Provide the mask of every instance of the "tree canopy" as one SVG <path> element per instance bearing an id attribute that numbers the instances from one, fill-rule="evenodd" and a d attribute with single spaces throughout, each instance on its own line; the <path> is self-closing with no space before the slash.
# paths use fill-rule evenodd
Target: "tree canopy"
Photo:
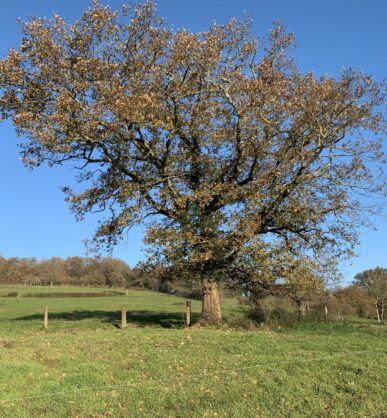
<path id="1" fill-rule="evenodd" d="M 168 262 L 178 263 L 202 280 L 204 296 L 213 300 L 203 308 L 209 317 L 220 318 L 215 290 L 218 273 L 233 264 L 246 249 L 270 252 L 272 246 L 279 246 L 294 254 L 323 253 L 338 257 L 349 253 L 356 240 L 356 227 L 361 207 L 357 192 L 371 194 L 383 189 L 383 176 L 374 173 L 381 158 L 381 139 L 374 135 L 382 132 L 384 120 L 379 111 L 385 96 L 385 87 L 370 76 L 351 69 L 343 71 L 339 77 L 302 74 L 288 54 L 294 38 L 278 22 L 266 38 L 257 38 L 252 31 L 250 18 L 212 25 L 206 32 L 196 33 L 183 29 L 174 31 L 157 15 L 154 3 L 150 2 L 116 11 L 95 2 L 73 25 L 68 24 L 57 14 L 52 19 L 34 18 L 22 25 L 23 38 L 19 50 L 11 50 L 0 63 L 0 111 L 3 118 L 11 118 L 18 132 L 23 138 L 21 152 L 26 165 L 34 167 L 46 162 L 53 166 L 73 161 L 80 170 L 78 178 L 83 190 L 64 189 L 74 212 L 80 217 L 91 211 L 110 213 L 95 233 L 95 243 L 113 246 L 127 228 L 153 215 L 154 223 L 148 228 L 148 239 Z"/>
<path id="2" fill-rule="evenodd" d="M 366 270 L 357 274 L 354 278 L 354 285 L 358 286 L 366 290 L 373 302 L 375 307 L 378 320 L 380 322 L 384 320 L 384 313 L 385 307 L 387 300 L 387 268 L 377 267 L 373 269 Z"/>

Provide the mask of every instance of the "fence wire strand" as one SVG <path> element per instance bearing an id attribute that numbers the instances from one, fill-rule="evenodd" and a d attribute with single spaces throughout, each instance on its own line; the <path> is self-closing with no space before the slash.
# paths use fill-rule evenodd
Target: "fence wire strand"
<path id="1" fill-rule="evenodd" d="M 157 379 L 137 381 L 133 381 L 121 384 L 97 386 L 91 386 L 64 391 L 58 391 L 45 394 L 33 395 L 24 397 L 6 398 L 0 399 L 0 403 L 9 403 L 27 400 L 52 397 L 60 395 L 66 395 L 88 391 L 109 391 L 117 388 L 132 387 L 150 384 L 159 384 L 173 381 L 177 381 L 191 379 L 211 378 L 220 374 L 236 372 L 251 369 L 269 367 L 289 364 L 314 362 L 333 359 L 343 357 L 350 357 L 367 353 L 383 352 L 387 355 L 387 350 L 381 349 L 366 350 L 349 352 L 326 356 L 303 359 L 293 359 L 289 361 L 281 361 L 277 362 L 261 363 L 234 368 L 213 370 L 206 372 L 195 374 L 187 374 L 183 376 L 175 377 L 171 377 L 163 379 Z"/>

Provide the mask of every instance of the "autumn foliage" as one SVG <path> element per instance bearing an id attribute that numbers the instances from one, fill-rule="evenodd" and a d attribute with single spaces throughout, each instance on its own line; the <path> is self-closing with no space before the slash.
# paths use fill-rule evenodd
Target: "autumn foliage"
<path id="1" fill-rule="evenodd" d="M 131 270 L 129 266 L 121 260 L 110 257 L 100 257 L 96 258 L 82 257 L 75 256 L 64 259 L 60 257 L 53 257 L 48 259 L 38 260 L 34 258 L 24 258 L 12 257 L 7 259 L 0 256 L 0 285 L 15 285 L 63 285 L 117 287 L 126 287 L 131 276 Z"/>
<path id="2" fill-rule="evenodd" d="M 79 218 L 92 211 L 110 213 L 95 233 L 96 245 L 114 245 L 126 229 L 149 218 L 147 240 L 153 249 L 153 258 L 199 280 L 203 290 L 203 320 L 217 322 L 221 316 L 217 284 L 249 251 L 267 263 L 278 263 L 272 255 L 281 251 L 292 259 L 303 260 L 306 253 L 317 261 L 349 255 L 356 240 L 356 227 L 361 223 L 358 191 L 370 194 L 382 191 L 383 177 L 374 175 L 381 155 L 379 134 L 385 120 L 379 111 L 385 95 L 384 87 L 369 76 L 351 69 L 343 70 L 339 77 L 303 74 L 287 54 L 294 40 L 281 24 L 276 24 L 268 37 L 259 39 L 252 32 L 250 19 L 212 25 L 206 32 L 196 33 L 186 30 L 173 30 L 157 14 L 152 2 L 115 11 L 96 2 L 73 25 L 68 24 L 57 14 L 52 19 L 34 18 L 22 25 L 23 40 L 18 50 L 11 50 L 0 63 L 0 111 L 3 118 L 10 118 L 22 138 L 22 155 L 26 165 L 34 167 L 46 162 L 52 166 L 70 162 L 80 168 L 78 179 L 84 187 L 80 192 L 64 188 L 73 210 Z"/>

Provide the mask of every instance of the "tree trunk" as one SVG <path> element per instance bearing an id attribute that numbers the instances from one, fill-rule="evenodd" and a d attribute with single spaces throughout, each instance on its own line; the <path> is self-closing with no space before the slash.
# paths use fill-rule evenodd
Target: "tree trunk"
<path id="1" fill-rule="evenodd" d="M 379 311 L 379 307 L 377 306 L 376 305 L 376 310 L 378 323 L 381 323 L 381 320 Z"/>
<path id="2" fill-rule="evenodd" d="M 218 288 L 216 282 L 212 282 L 204 278 L 201 283 L 202 289 L 202 307 L 201 322 L 205 324 L 215 324 L 221 322 L 221 311 L 219 293 Z"/>
<path id="3" fill-rule="evenodd" d="M 296 303 L 298 310 L 298 316 L 300 320 L 303 317 L 305 317 L 306 311 L 306 305 L 305 301 L 303 301 L 298 299 L 297 298 Z"/>
<path id="4" fill-rule="evenodd" d="M 343 313 L 341 309 L 339 309 L 339 317 L 342 322 L 344 320 Z"/>

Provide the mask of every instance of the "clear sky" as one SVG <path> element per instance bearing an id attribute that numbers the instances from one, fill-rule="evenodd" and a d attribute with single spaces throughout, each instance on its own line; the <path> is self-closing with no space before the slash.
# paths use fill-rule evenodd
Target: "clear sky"
<path id="1" fill-rule="evenodd" d="M 298 47 L 294 52 L 297 63 L 303 71 L 313 71 L 317 74 L 324 73 L 337 74 L 343 66 L 357 68 L 374 75 L 378 81 L 386 77 L 387 63 L 387 1 L 381 0 L 237 0 L 158 0 L 158 10 L 162 16 L 168 18 L 175 28 L 184 27 L 196 31 L 205 30 L 214 20 L 220 24 L 234 17 L 241 17 L 244 10 L 250 12 L 254 18 L 254 31 L 260 35 L 265 34 L 272 26 L 273 20 L 281 19 L 289 30 L 295 33 Z M 23 257 L 34 256 L 40 259 L 55 256 L 85 255 L 83 240 L 91 237 L 98 220 L 95 216 L 79 223 L 70 212 L 58 187 L 73 183 L 73 173 L 67 169 L 51 169 L 44 167 L 31 171 L 25 169 L 19 159 L 17 144 L 18 140 L 11 123 L 0 123 L 0 254 L 6 257 L 18 256 Z M 33 15 L 50 17 L 54 11 L 72 23 L 89 4 L 89 0 L 0 0 L 1 5 L 0 24 L 0 56 L 4 56 L 9 47 L 17 47 L 20 39 L 19 28 L 16 21 L 19 17 L 25 19 Z M 346 281 L 350 281 L 357 272 L 380 265 L 387 267 L 387 228 L 386 217 L 379 217 L 373 220 L 377 231 L 361 229 L 361 243 L 357 249 L 359 256 L 341 267 Z M 115 250 L 113 255 L 123 259 L 132 266 L 144 257 L 142 241 L 143 228 L 137 227 L 128 233 L 124 240 Z M 106 0 L 105 3 L 118 9 L 123 2 L 116 0 Z"/>

